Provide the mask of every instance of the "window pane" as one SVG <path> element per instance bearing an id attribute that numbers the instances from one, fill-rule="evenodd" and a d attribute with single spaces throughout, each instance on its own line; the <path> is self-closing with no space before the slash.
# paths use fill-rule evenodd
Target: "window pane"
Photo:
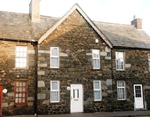
<path id="1" fill-rule="evenodd" d="M 51 101 L 58 101 L 58 91 L 52 91 L 51 94 Z"/>
<path id="2" fill-rule="evenodd" d="M 73 98 L 75 98 L 75 89 L 73 89 Z"/>
<path id="3" fill-rule="evenodd" d="M 94 91 L 94 99 L 100 99 L 100 91 Z"/>
<path id="4" fill-rule="evenodd" d="M 117 82 L 118 86 L 119 87 L 124 87 L 125 86 L 124 81 L 119 81 Z"/>
<path id="5" fill-rule="evenodd" d="M 18 98 L 17 99 L 16 97 L 15 102 L 18 102 Z"/>
<path id="6" fill-rule="evenodd" d="M 23 97 L 22 102 L 25 102 L 25 98 L 24 99 Z"/>
<path id="7" fill-rule="evenodd" d="M 79 98 L 79 89 L 77 89 L 77 98 Z"/>
<path id="8" fill-rule="evenodd" d="M 99 82 L 95 82 L 94 85 L 94 89 L 100 89 L 100 85 Z"/>
<path id="9" fill-rule="evenodd" d="M 95 58 L 99 59 L 99 50 L 93 50 L 93 58 Z"/>
<path id="10" fill-rule="evenodd" d="M 93 59 L 93 68 L 100 68 L 100 64 L 99 59 Z"/>
<path id="11" fill-rule="evenodd" d="M 58 67 L 58 58 L 52 57 L 51 60 L 51 66 L 54 67 Z"/>
<path id="12" fill-rule="evenodd" d="M 52 55 L 50 56 L 58 56 L 58 53 L 57 48 L 52 48 L 52 53 L 51 51 Z"/>
<path id="13" fill-rule="evenodd" d="M 52 90 L 58 90 L 58 82 L 53 81 L 52 84 Z"/>

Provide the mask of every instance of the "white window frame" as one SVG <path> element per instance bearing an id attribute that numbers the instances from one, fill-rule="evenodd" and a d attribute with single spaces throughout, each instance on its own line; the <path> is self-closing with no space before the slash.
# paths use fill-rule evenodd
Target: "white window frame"
<path id="1" fill-rule="evenodd" d="M 100 50 L 96 49 L 92 49 L 92 61 L 93 69 L 100 69 Z M 99 60 L 99 67 L 97 68 L 94 66 L 93 61 L 94 60 Z M 97 57 L 94 57 L 94 51 L 98 51 L 99 55 L 97 59 Z"/>
<path id="2" fill-rule="evenodd" d="M 122 71 L 125 70 L 125 61 L 124 56 L 125 58 L 125 53 L 123 52 L 115 52 L 115 56 L 116 64 L 116 70 Z M 117 59 L 118 61 L 117 57 L 117 53 L 123 53 L 123 69 L 118 69 L 117 66 Z"/>
<path id="3" fill-rule="evenodd" d="M 117 99 L 120 100 L 126 100 L 126 89 L 125 86 L 126 88 L 125 82 L 126 81 L 117 81 Z M 118 96 L 118 90 L 119 88 L 124 89 L 124 99 L 119 99 Z M 119 82 L 123 82 L 124 83 L 124 87 L 119 87 L 118 84 Z"/>
<path id="4" fill-rule="evenodd" d="M 150 54 L 148 54 L 148 59 L 149 69 L 150 71 Z"/>
<path id="5" fill-rule="evenodd" d="M 59 51 L 59 47 L 50 47 L 50 64 L 50 68 L 59 68 L 59 63 L 60 65 L 59 60 L 59 55 L 60 55 Z M 51 58 L 58 58 L 58 66 L 51 66 L 52 65 L 51 62 Z M 53 55 L 52 54 L 52 49 L 55 49 L 53 48 L 57 48 L 57 51 L 58 55 L 57 56 Z"/>
<path id="6" fill-rule="evenodd" d="M 51 80 L 50 83 L 50 101 L 51 103 L 55 103 L 60 102 L 60 82 L 57 80 Z M 52 101 L 51 98 L 51 92 L 53 91 L 57 91 L 58 93 L 58 100 L 56 101 Z M 58 90 L 56 90 L 52 89 L 52 82 L 57 82 L 58 86 Z"/>
<path id="7" fill-rule="evenodd" d="M 102 99 L 102 94 L 101 85 L 101 81 L 99 80 L 94 80 L 93 83 L 93 88 L 94 92 L 97 91 L 101 92 L 100 93 L 100 99 L 95 99 L 95 98 L 94 96 L 94 101 L 101 101 Z M 100 86 L 99 85 L 100 89 L 95 89 L 95 82 L 99 82 L 99 84 Z M 94 93 L 93 92 L 93 94 L 94 94 Z"/>
<path id="8" fill-rule="evenodd" d="M 15 60 L 15 68 L 18 69 L 22 69 L 27 68 L 27 66 L 28 60 L 27 62 L 28 58 L 28 47 L 23 45 L 21 46 L 22 45 L 17 45 L 15 48 L 15 57 L 16 55 Z M 26 48 L 26 57 L 21 56 L 17 56 L 17 47 L 22 48 Z M 17 58 L 26 58 L 26 66 L 24 67 L 19 67 L 21 66 L 17 67 L 16 64 L 17 63 L 21 64 L 19 63 L 21 62 L 17 62 Z"/>

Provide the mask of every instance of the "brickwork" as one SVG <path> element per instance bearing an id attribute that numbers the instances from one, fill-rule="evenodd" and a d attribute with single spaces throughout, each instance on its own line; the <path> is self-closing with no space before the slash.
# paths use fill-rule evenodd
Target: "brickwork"
<path id="1" fill-rule="evenodd" d="M 34 46 L 29 43 L 22 42 L 4 41 L 0 41 L 0 83 L 2 83 L 3 89 L 7 89 L 7 93 L 5 95 L 3 92 L 3 99 L 2 97 L 3 102 L 2 105 L 2 109 L 3 115 L 12 114 L 33 114 L 34 93 L 35 89 L 35 61 Z M 19 80 L 27 81 L 28 87 L 27 92 L 28 90 L 27 99 L 27 104 L 25 105 L 20 105 L 22 106 L 16 105 L 14 103 L 14 91 L 15 81 L 17 80 L 21 81 Z M 28 67 L 25 69 L 19 69 L 15 68 L 15 57 L 16 57 L 15 53 L 15 49 L 16 45 L 24 45 L 28 46 L 28 64 L 27 62 Z"/>
<path id="2" fill-rule="evenodd" d="M 111 92 L 112 94 L 111 87 L 111 59 L 110 50 L 102 39 L 98 35 L 78 12 L 79 11 L 74 11 L 52 34 L 48 36 L 46 40 L 39 45 L 39 52 L 38 57 L 39 55 L 38 68 L 38 80 L 39 84 L 38 91 L 38 110 L 40 114 L 45 113 L 45 114 L 64 113 L 70 113 L 70 91 L 67 90 L 67 86 L 70 86 L 70 84 L 83 84 L 84 96 L 84 112 L 107 111 L 110 105 L 106 102 L 111 99 Z M 60 80 L 60 103 L 50 103 L 50 80 Z M 50 68 L 50 47 L 60 47 L 60 68 L 56 69 Z M 99 102 L 94 102 L 93 95 L 93 80 L 101 80 L 102 84 L 103 100 Z M 100 61 L 102 67 L 98 70 L 93 70 L 92 65 L 92 49 L 96 49 L 100 50 L 101 54 Z M 95 43 L 95 39 L 100 39 L 98 44 Z"/>

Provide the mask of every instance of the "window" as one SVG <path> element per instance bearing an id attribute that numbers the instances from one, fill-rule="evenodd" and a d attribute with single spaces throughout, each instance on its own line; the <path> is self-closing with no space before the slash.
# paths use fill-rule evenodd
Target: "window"
<path id="1" fill-rule="evenodd" d="M 59 68 L 59 48 L 57 47 L 50 47 L 50 68 Z"/>
<path id="2" fill-rule="evenodd" d="M 100 51 L 95 49 L 93 49 L 92 52 L 93 65 L 93 69 L 100 69 Z"/>
<path id="3" fill-rule="evenodd" d="M 101 81 L 97 80 L 96 80 L 94 81 L 93 82 L 94 95 L 94 101 L 101 101 L 102 99 L 101 85 Z"/>
<path id="4" fill-rule="evenodd" d="M 15 50 L 16 54 L 16 68 L 23 68 L 27 67 L 27 46 L 16 46 L 16 52 Z"/>
<path id="5" fill-rule="evenodd" d="M 148 54 L 148 59 L 149 69 L 150 71 L 150 54 Z"/>
<path id="6" fill-rule="evenodd" d="M 51 81 L 50 87 L 51 85 L 50 98 L 51 102 L 59 102 L 60 99 L 58 98 L 60 97 L 59 90 L 59 81 Z"/>
<path id="7" fill-rule="evenodd" d="M 117 81 L 117 94 L 118 100 L 125 100 L 126 96 L 125 91 L 125 82 L 123 81 Z"/>
<path id="8" fill-rule="evenodd" d="M 25 81 L 16 81 L 15 86 L 15 91 L 14 89 L 15 93 L 15 104 L 18 105 L 23 105 L 27 103 L 27 82 Z"/>
<path id="9" fill-rule="evenodd" d="M 116 69 L 119 70 L 124 70 L 124 53 L 122 52 L 116 52 Z"/>

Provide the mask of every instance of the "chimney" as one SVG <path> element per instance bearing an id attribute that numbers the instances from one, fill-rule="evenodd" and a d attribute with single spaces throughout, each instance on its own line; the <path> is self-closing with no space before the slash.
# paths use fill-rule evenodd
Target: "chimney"
<path id="1" fill-rule="evenodd" d="M 133 19 L 131 22 L 131 26 L 132 25 L 138 29 L 142 29 L 142 19 L 138 18 L 137 19 L 135 15 L 134 14 Z"/>
<path id="2" fill-rule="evenodd" d="M 29 12 L 31 19 L 32 22 L 40 22 L 40 0 L 31 0 L 30 4 L 29 5 Z"/>

